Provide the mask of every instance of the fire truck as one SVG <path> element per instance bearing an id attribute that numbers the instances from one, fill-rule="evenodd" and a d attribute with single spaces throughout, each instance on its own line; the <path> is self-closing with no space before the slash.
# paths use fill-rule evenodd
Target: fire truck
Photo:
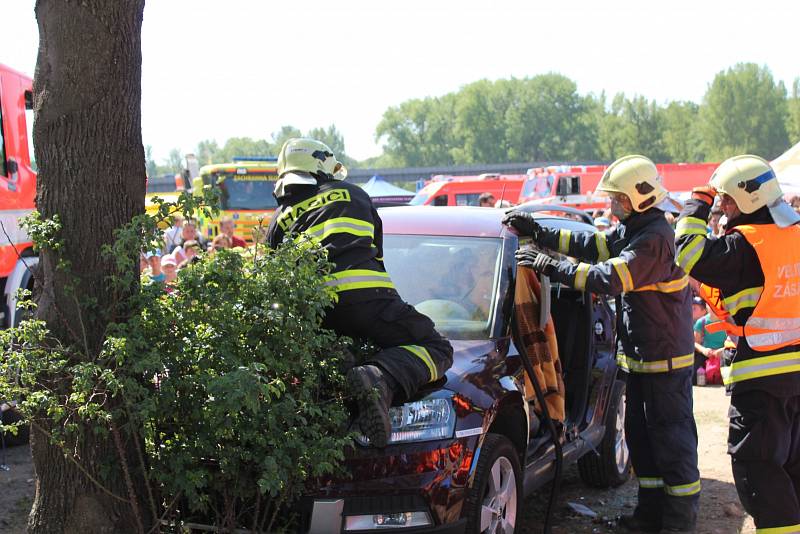
<path id="1" fill-rule="evenodd" d="M 0 327 L 16 326 L 22 318 L 21 310 L 17 309 L 17 290 L 21 288 L 33 289 L 32 269 L 39 263 L 31 239 L 19 223 L 19 218 L 33 212 L 36 189 L 36 173 L 33 161 L 32 129 L 33 105 L 32 78 L 0 64 L 0 282 L 3 286 L 3 300 L 0 312 Z"/>
<path id="2" fill-rule="evenodd" d="M 236 224 L 235 234 L 251 245 L 259 233 L 265 233 L 274 212 L 277 208 L 277 202 L 273 194 L 277 177 L 277 157 L 234 157 L 231 163 L 207 165 L 200 168 L 198 176 L 192 180 L 192 193 L 199 196 L 206 187 L 218 190 L 220 202 L 219 216 L 208 220 L 202 216 L 198 217 L 198 230 L 208 238 L 213 239 L 219 232 L 219 223 L 221 217 L 230 217 Z"/>
<path id="3" fill-rule="evenodd" d="M 607 166 L 603 165 L 573 166 L 562 165 L 558 166 L 531 168 L 527 172 L 527 177 L 521 192 L 519 202 L 522 203 L 566 205 L 585 210 L 604 208 L 610 205 L 608 197 L 595 194 L 596 188 Z M 684 193 L 690 192 L 694 186 L 706 185 L 719 163 L 670 163 L 656 165 L 658 171 L 663 183 L 673 198 L 680 199 Z"/>

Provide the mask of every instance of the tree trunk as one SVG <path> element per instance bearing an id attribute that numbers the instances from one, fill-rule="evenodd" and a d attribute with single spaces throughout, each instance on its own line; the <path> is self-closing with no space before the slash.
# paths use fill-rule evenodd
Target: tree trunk
<path id="1" fill-rule="evenodd" d="M 113 304 L 127 296 L 113 293 L 107 279 L 115 274 L 115 263 L 101 257 L 101 247 L 113 242 L 113 230 L 129 222 L 132 216 L 143 212 L 145 187 L 144 154 L 141 135 L 141 29 L 144 0 L 37 0 L 35 10 L 41 36 L 34 83 L 35 118 L 34 133 L 36 159 L 39 166 L 36 206 L 45 220 L 58 216 L 62 224 L 63 249 L 56 251 L 46 248 L 41 251 L 41 293 L 37 314 L 63 344 L 80 346 L 83 359 L 92 360 L 99 354 Z M 63 533 L 148 532 L 155 520 L 135 442 L 142 438 L 123 424 L 116 442 L 112 436 L 86 433 L 67 452 L 49 443 L 47 419 L 33 427 L 31 443 L 37 478 L 36 494 L 29 520 L 29 532 L 53 534 Z M 71 263 L 69 274 L 55 269 L 61 259 Z M 77 285 L 76 296 L 64 290 L 68 279 Z"/>

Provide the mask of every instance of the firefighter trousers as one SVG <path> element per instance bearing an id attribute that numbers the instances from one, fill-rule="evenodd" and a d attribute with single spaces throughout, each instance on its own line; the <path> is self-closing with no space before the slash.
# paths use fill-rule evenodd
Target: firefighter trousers
<path id="1" fill-rule="evenodd" d="M 400 298 L 396 297 L 335 306 L 327 312 L 323 326 L 340 334 L 356 339 L 366 339 L 379 346 L 380 350 L 364 363 L 376 365 L 389 374 L 399 385 L 406 398 L 412 397 L 419 387 L 442 377 L 452 364 L 453 349 L 449 342 L 437 332 L 431 319 L 420 313 Z"/>
<path id="2" fill-rule="evenodd" d="M 729 412 L 728 452 L 731 456 L 734 480 L 742 505 L 753 518 L 758 529 L 785 528 L 780 532 L 800 532 L 800 396 L 783 398 L 774 396 L 764 391 L 752 390 L 738 394 L 733 390 Z"/>
<path id="3" fill-rule="evenodd" d="M 643 523 L 659 525 L 666 529 L 691 530 L 696 524 L 700 487 L 697 448 L 697 431 L 693 413 L 691 367 L 664 373 L 628 373 L 627 378 L 625 431 L 632 464 L 639 481 L 638 501 L 634 514 Z"/>

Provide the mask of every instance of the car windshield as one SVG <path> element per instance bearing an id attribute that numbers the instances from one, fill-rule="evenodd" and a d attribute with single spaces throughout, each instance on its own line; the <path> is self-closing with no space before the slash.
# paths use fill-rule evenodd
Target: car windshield
<path id="1" fill-rule="evenodd" d="M 384 263 L 402 298 L 433 320 L 438 330 L 452 339 L 488 339 L 497 291 L 502 241 L 498 238 L 460 237 L 413 235 L 384 235 Z"/>
<path id="2" fill-rule="evenodd" d="M 409 201 L 409 205 L 422 205 L 428 200 L 429 196 L 430 195 L 420 192 L 419 192 Z"/>
<path id="3" fill-rule="evenodd" d="M 264 176 L 243 174 L 245 175 L 220 175 L 217 181 L 221 195 L 221 209 L 226 210 L 262 210 L 273 209 L 277 208 L 277 202 L 273 195 L 275 180 Z"/>

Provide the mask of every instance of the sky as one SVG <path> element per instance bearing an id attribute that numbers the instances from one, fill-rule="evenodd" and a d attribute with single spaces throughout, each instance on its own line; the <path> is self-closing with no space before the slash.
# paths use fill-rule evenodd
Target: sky
<path id="1" fill-rule="evenodd" d="M 221 145 L 233 135 L 267 139 L 283 125 L 293 125 L 305 131 L 334 124 L 343 135 L 348 156 L 361 159 L 381 154 L 381 143 L 374 135 L 384 111 L 407 100 L 446 94 L 478 79 L 524 78 L 555 71 L 576 81 L 580 93 L 638 94 L 658 101 L 691 100 L 699 103 L 715 74 L 743 61 L 765 65 L 788 87 L 800 74 L 800 44 L 798 40 L 799 0 L 675 0 L 655 2 L 636 0 L 579 0 L 543 2 L 539 0 L 402 0 L 296 0 L 283 2 L 258 0 L 147 0 L 142 32 L 142 116 L 143 144 L 152 146 L 155 159 L 161 162 L 173 147 L 191 153 L 203 139 L 214 139 Z M 33 75 L 39 38 L 32 0 L 0 0 L 0 63 Z"/>

